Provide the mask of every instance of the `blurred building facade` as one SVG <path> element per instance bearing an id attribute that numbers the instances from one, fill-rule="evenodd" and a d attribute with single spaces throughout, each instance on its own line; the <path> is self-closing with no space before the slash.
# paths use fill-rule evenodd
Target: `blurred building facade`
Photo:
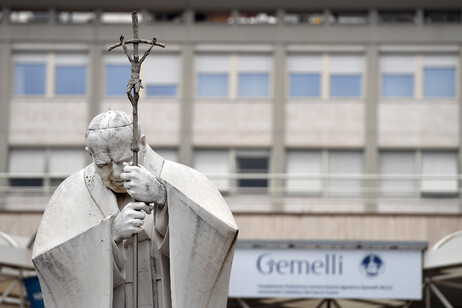
<path id="1" fill-rule="evenodd" d="M 149 39 L 154 36 L 167 45 L 165 49 L 153 49 L 142 68 L 143 91 L 140 101 L 140 123 L 150 145 L 165 157 L 191 166 L 208 175 L 222 191 L 235 215 L 242 239 L 420 240 L 434 243 L 444 235 L 462 229 L 462 204 L 460 194 L 460 167 L 462 160 L 461 121 L 462 103 L 461 92 L 462 40 L 461 5 L 456 0 L 427 4 L 416 1 L 356 2 L 288 1 L 283 8 L 277 2 L 225 1 L 220 3 L 160 1 L 152 3 L 113 1 L 100 2 L 97 8 L 90 0 L 77 3 L 50 1 L 3 1 L 0 26 L 0 169 L 2 182 L 0 224 L 2 231 L 24 235 L 33 235 L 50 195 L 63 178 L 91 162 L 84 150 L 85 131 L 91 117 L 109 108 L 130 111 L 131 107 L 124 93 L 130 74 L 129 63 L 121 51 L 105 51 L 123 34 L 131 38 L 131 9 L 140 9 L 140 37 Z"/>

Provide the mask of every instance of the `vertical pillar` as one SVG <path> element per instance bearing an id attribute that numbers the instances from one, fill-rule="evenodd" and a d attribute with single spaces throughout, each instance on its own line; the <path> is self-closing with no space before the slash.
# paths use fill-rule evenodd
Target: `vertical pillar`
<path id="1" fill-rule="evenodd" d="M 97 40 L 95 40 L 93 45 L 89 49 L 89 80 L 87 81 L 88 89 L 88 108 L 87 112 L 89 121 L 95 116 L 100 113 L 101 109 L 102 87 L 102 70 L 104 69 L 102 53 L 102 49 Z"/>
<path id="2" fill-rule="evenodd" d="M 193 87 L 194 71 L 193 67 L 194 55 L 194 49 L 192 43 L 186 43 L 183 48 L 182 55 L 183 68 L 182 81 L 182 85 L 181 108 L 179 146 L 179 158 L 181 163 L 187 165 L 191 166 L 193 158 L 192 139 L 192 127 L 193 105 L 193 94 L 194 92 Z"/>
<path id="3" fill-rule="evenodd" d="M 231 16 L 234 22 L 233 21 L 232 25 L 237 25 L 238 23 L 238 22 L 240 15 L 239 11 L 237 9 L 233 9 L 231 12 Z"/>
<path id="4" fill-rule="evenodd" d="M 183 16 L 185 24 L 185 25 L 190 26 L 194 24 L 195 22 L 195 12 L 193 10 L 189 9 L 184 12 Z"/>
<path id="5" fill-rule="evenodd" d="M 277 21 L 278 26 L 283 26 L 285 25 L 285 21 L 284 19 L 286 14 L 285 10 L 281 9 L 279 9 L 276 11 L 276 15 Z"/>
<path id="6" fill-rule="evenodd" d="M 274 48 L 274 59 L 273 86 L 274 90 L 273 111 L 272 147 L 271 164 L 271 173 L 281 174 L 285 172 L 285 109 L 286 77 L 286 57 L 285 46 L 282 44 L 277 44 Z M 284 180 L 280 179 L 273 179 L 271 182 L 272 207 L 274 211 L 278 211 L 283 210 L 283 200 L 284 194 L 283 190 L 284 184 Z"/>
<path id="7" fill-rule="evenodd" d="M 89 121 L 95 116 L 100 113 L 101 109 L 101 102 L 103 87 L 103 76 L 102 72 L 104 68 L 102 52 L 103 52 L 102 48 L 99 43 L 99 33 L 100 27 L 102 10 L 95 11 L 94 31 L 93 35 L 94 35 L 93 39 L 89 48 L 89 80 L 87 80 L 88 92 L 88 108 L 87 112 L 88 120 Z"/>
<path id="8" fill-rule="evenodd" d="M 377 25 L 378 23 L 378 10 L 376 9 L 371 9 L 368 13 L 369 24 L 372 25 Z"/>
<path id="9" fill-rule="evenodd" d="M 366 95 L 365 118 L 365 175 L 373 175 L 378 174 L 378 90 L 379 75 L 378 68 L 378 49 L 376 45 L 368 45 L 366 53 L 367 64 L 366 79 Z M 377 189 L 379 182 L 374 179 L 364 181 L 365 192 L 364 195 L 366 201 L 365 204 L 365 208 L 366 212 L 373 212 L 377 210 Z"/>
<path id="10" fill-rule="evenodd" d="M 459 164 L 458 169 L 459 176 L 462 172 L 462 89 L 462 45 L 459 45 L 459 57 L 458 74 L 457 83 L 458 81 L 457 88 L 456 86 L 457 91 L 456 95 L 458 100 L 458 105 L 459 113 L 458 111 L 459 119 L 459 129 L 458 127 L 459 133 L 459 138 L 458 155 L 459 159 L 458 160 Z M 462 200 L 459 205 L 459 212 L 461 212 L 462 214 Z M 462 181 L 458 180 L 458 187 L 461 187 Z"/>
<path id="11" fill-rule="evenodd" d="M 414 98 L 417 100 L 421 100 L 423 97 L 423 71 L 422 58 L 422 54 L 418 53 L 416 57 L 416 64 L 417 68 L 415 73 L 414 90 L 415 88 Z"/>
<path id="12" fill-rule="evenodd" d="M 58 14 L 55 8 L 54 9 L 53 7 L 49 9 L 48 14 L 49 19 L 48 20 L 48 24 L 52 26 L 54 26 L 58 21 Z"/>
<path id="13" fill-rule="evenodd" d="M 424 13 L 423 9 L 419 8 L 416 11 L 416 18 L 415 16 L 416 20 L 416 25 L 421 26 L 425 25 L 424 24 Z"/>
<path id="14" fill-rule="evenodd" d="M 330 98 L 330 89 L 329 68 L 329 57 L 328 53 L 324 52 L 322 55 L 322 76 L 321 74 L 322 83 L 321 92 L 322 90 L 321 97 L 324 101 Z"/>
<path id="15" fill-rule="evenodd" d="M 10 109 L 11 91 L 12 83 L 11 85 L 12 75 L 12 54 L 10 42 L 6 42 L 0 46 L 0 67 L 2 68 L 0 71 L 0 123 L 0 173 L 6 173 L 8 166 L 8 160 L 9 146 L 8 142 L 9 138 Z M 0 177 L 0 187 L 5 187 L 8 185 L 8 181 L 5 177 Z M 0 208 L 4 207 L 2 196 L 0 194 Z M 4 17 L 8 19 L 8 16 Z"/>
<path id="16" fill-rule="evenodd" d="M 331 11 L 328 9 L 327 9 L 323 11 L 323 18 L 324 18 L 323 22 L 324 26 L 330 26 L 331 24 L 332 19 L 331 16 Z"/>

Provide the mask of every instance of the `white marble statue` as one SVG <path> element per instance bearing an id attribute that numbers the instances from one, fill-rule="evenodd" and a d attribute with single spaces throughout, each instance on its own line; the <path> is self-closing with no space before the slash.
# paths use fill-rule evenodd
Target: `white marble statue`
<path id="1" fill-rule="evenodd" d="M 238 230 L 232 214 L 219 192 L 205 176 L 186 166 L 163 159 L 148 146 L 145 137 L 141 138 L 139 155 L 140 167 L 130 166 L 132 133 L 131 117 L 120 111 L 109 111 L 96 116 L 90 123 L 86 136 L 87 149 L 93 158 L 93 163 L 67 178 L 58 188 L 50 200 L 40 224 L 33 252 L 33 261 L 39 277 L 46 307 L 84 307 L 88 308 L 113 307 L 132 307 L 133 247 L 133 234 L 138 232 L 138 263 L 139 307 L 167 308 L 172 307 L 213 308 L 226 307 L 230 272 Z"/>

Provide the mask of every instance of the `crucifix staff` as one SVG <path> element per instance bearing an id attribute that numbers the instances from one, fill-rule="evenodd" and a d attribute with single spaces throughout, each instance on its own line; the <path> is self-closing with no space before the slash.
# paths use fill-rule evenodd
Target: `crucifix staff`
<path id="1" fill-rule="evenodd" d="M 138 38 L 138 16 L 136 11 L 132 13 L 133 39 L 125 41 L 123 35 L 120 36 L 119 43 L 113 45 L 108 48 L 108 52 L 118 47 L 122 46 L 125 53 L 131 65 L 131 78 L 128 83 L 126 90 L 127 96 L 132 105 L 133 115 L 133 138 L 131 148 L 133 155 L 133 165 L 138 166 L 139 139 L 138 122 L 138 108 L 139 92 L 141 88 L 143 88 L 140 77 L 140 73 L 141 65 L 148 55 L 153 47 L 154 46 L 165 48 L 165 44 L 158 42 L 155 37 L 151 41 Z M 134 252 L 133 261 L 134 262 L 133 269 L 133 284 L 134 308 L 138 308 L 138 234 L 134 234 L 133 247 Z M 150 45 L 140 60 L 138 54 L 138 44 L 146 44 Z M 133 44 L 133 59 L 126 45 L 126 44 Z"/>

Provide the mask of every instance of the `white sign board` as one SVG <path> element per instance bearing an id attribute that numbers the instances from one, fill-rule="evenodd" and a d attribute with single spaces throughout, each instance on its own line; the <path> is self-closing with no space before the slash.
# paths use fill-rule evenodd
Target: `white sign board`
<path id="1" fill-rule="evenodd" d="M 293 249 L 237 249 L 234 257 L 230 282 L 229 297 L 270 298 L 274 297 L 295 298 L 314 298 L 397 299 L 418 300 L 422 298 L 422 252 L 418 250 L 314 250 Z"/>

